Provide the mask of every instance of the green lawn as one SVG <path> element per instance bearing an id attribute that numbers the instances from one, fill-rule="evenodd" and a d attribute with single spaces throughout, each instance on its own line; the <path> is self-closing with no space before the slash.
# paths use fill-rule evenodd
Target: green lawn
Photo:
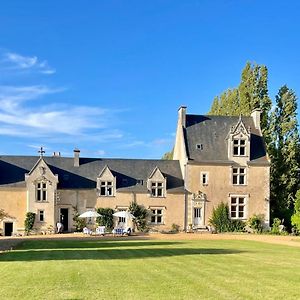
<path id="1" fill-rule="evenodd" d="M 43 241 L 29 240 L 25 242 L 16 250 L 0 254 L 1 285 L 0 292 L 0 299 L 285 299 L 300 299 L 300 248 L 248 241 L 226 240 L 215 241 L 203 240 L 193 241 L 127 240 L 123 238 L 110 240 L 91 240 L 77 241 L 49 240 Z"/>

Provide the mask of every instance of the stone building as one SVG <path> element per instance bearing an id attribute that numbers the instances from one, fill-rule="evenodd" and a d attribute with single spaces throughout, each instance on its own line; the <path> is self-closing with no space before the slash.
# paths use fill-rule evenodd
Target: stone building
<path id="1" fill-rule="evenodd" d="M 0 206 L 9 216 L 0 221 L 0 234 L 10 235 L 24 232 L 25 213 L 29 211 L 36 213 L 34 228 L 38 231 L 46 231 L 54 227 L 58 221 L 63 223 L 65 231 L 74 231 L 73 218 L 76 210 L 80 213 L 100 207 L 109 207 L 115 210 L 127 210 L 131 202 L 135 201 L 149 210 L 149 225 L 152 229 L 169 230 L 173 224 L 179 225 L 181 230 L 185 230 L 190 226 L 197 228 L 204 228 L 209 225 L 209 221 L 213 208 L 223 201 L 229 204 L 231 218 L 245 220 L 254 214 L 264 214 L 266 226 L 269 224 L 269 164 L 260 128 L 260 111 L 254 111 L 250 117 L 234 117 L 187 115 L 185 107 L 180 107 L 174 150 L 174 160 L 118 159 L 85 158 L 80 156 L 80 150 L 74 149 L 74 158 L 62 157 L 56 154 L 52 157 L 40 155 L 40 157 L 32 156 L 0 156 Z"/>

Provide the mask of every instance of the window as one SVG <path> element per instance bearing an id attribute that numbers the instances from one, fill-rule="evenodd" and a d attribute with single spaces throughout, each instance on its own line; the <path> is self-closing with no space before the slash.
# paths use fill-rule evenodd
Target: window
<path id="1" fill-rule="evenodd" d="M 137 179 L 136 184 L 137 185 L 143 185 L 143 180 L 141 179 Z"/>
<path id="2" fill-rule="evenodd" d="M 208 185 L 208 173 L 206 172 L 201 172 L 201 183 L 203 186 Z"/>
<path id="3" fill-rule="evenodd" d="M 154 224 L 163 224 L 163 210 L 161 209 L 151 209 L 152 214 L 151 217 L 151 223 Z"/>
<path id="4" fill-rule="evenodd" d="M 196 144 L 196 149 L 201 150 L 203 150 L 203 144 Z"/>
<path id="5" fill-rule="evenodd" d="M 236 197 L 231 197 L 230 214 L 231 218 L 234 219 L 244 219 L 246 215 L 245 211 L 246 207 L 246 198 L 244 197 L 234 196 Z"/>
<path id="6" fill-rule="evenodd" d="M 233 185 L 245 185 L 246 183 L 246 168 L 233 168 L 232 170 L 233 174 L 232 177 L 232 181 Z"/>
<path id="7" fill-rule="evenodd" d="M 45 219 L 43 218 L 45 217 L 44 214 L 44 210 L 39 210 L 38 213 L 38 218 L 39 222 L 44 222 Z"/>
<path id="8" fill-rule="evenodd" d="M 233 155 L 236 156 L 245 156 L 246 154 L 246 140 L 244 139 L 234 139 L 233 142 Z"/>
<path id="9" fill-rule="evenodd" d="M 151 196 L 154 197 L 162 197 L 164 196 L 163 189 L 163 183 L 161 182 L 151 182 Z"/>
<path id="10" fill-rule="evenodd" d="M 113 182 L 111 181 L 101 181 L 100 184 L 100 196 L 113 196 Z"/>
<path id="11" fill-rule="evenodd" d="M 36 191 L 36 200 L 39 201 L 47 201 L 47 183 L 45 182 L 39 182 L 38 184 L 37 182 Z"/>

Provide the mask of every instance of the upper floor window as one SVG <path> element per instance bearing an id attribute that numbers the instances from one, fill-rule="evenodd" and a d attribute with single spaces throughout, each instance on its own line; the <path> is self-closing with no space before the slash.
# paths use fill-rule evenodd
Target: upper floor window
<path id="1" fill-rule="evenodd" d="M 206 172 L 201 172 L 201 184 L 204 186 L 208 185 L 208 173 Z"/>
<path id="2" fill-rule="evenodd" d="M 240 196 L 233 196 L 232 198 L 231 196 L 230 211 L 230 217 L 233 219 L 244 219 L 246 216 L 246 197 Z"/>
<path id="3" fill-rule="evenodd" d="M 151 218 L 151 223 L 154 224 L 162 224 L 163 222 L 163 210 L 161 209 L 152 209 L 151 212 L 152 213 Z"/>
<path id="4" fill-rule="evenodd" d="M 101 181 L 100 184 L 100 196 L 113 196 L 113 182 L 111 181 Z"/>
<path id="5" fill-rule="evenodd" d="M 164 189 L 163 182 L 151 182 L 151 196 L 154 197 L 163 197 L 164 195 Z"/>
<path id="6" fill-rule="evenodd" d="M 246 154 L 246 140 L 244 139 L 234 139 L 233 142 L 233 155 L 236 156 L 245 156 Z"/>
<path id="7" fill-rule="evenodd" d="M 45 182 L 38 182 L 36 186 L 36 200 L 39 201 L 47 201 L 47 183 Z"/>
<path id="8" fill-rule="evenodd" d="M 246 183 L 246 168 L 243 168 L 239 167 L 237 168 L 233 168 L 232 171 L 233 172 L 232 177 L 232 183 L 235 185 L 245 185 Z"/>

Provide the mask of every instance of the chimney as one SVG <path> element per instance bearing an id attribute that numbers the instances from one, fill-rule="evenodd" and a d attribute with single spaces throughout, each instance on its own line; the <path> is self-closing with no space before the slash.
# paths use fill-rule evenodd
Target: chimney
<path id="1" fill-rule="evenodd" d="M 53 157 L 61 157 L 61 152 L 53 152 Z"/>
<path id="2" fill-rule="evenodd" d="M 260 129 L 260 123 L 261 119 L 260 121 L 262 111 L 260 110 L 262 109 L 256 108 L 258 109 L 254 109 L 251 114 L 251 116 L 252 118 L 256 129 Z"/>
<path id="3" fill-rule="evenodd" d="M 180 106 L 178 110 L 178 125 L 183 126 L 181 127 L 186 128 L 186 106 Z"/>
<path id="4" fill-rule="evenodd" d="M 74 150 L 74 167 L 79 167 L 79 160 L 80 150 L 76 148 Z"/>

